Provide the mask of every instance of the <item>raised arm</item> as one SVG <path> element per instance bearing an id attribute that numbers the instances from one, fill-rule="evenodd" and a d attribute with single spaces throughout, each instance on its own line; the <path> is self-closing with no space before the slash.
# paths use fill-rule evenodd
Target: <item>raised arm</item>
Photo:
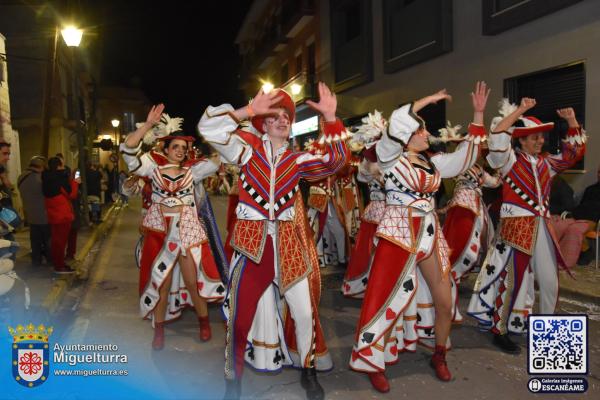
<path id="1" fill-rule="evenodd" d="M 520 117 L 528 110 L 534 107 L 536 103 L 535 99 L 529 98 L 522 98 L 519 106 L 511 113 L 503 118 L 493 129 L 488 139 L 489 155 L 485 158 L 491 167 L 500 171 L 503 177 L 509 172 L 516 159 L 511 142 L 512 136 L 511 128 Z"/>
<path id="2" fill-rule="evenodd" d="M 402 154 L 410 136 L 422 126 L 422 119 L 415 114 L 427 105 L 436 103 L 441 100 L 451 100 L 451 96 L 443 89 L 431 95 L 427 96 L 412 103 L 406 104 L 395 110 L 390 117 L 389 124 L 387 131 L 382 133 L 382 137 L 376 145 L 376 153 L 380 167 L 384 169 L 389 167 L 394 164 L 397 158 Z"/>
<path id="3" fill-rule="evenodd" d="M 431 157 L 431 161 L 440 172 L 441 178 L 449 178 L 457 176 L 463 173 L 471 167 L 477 160 L 480 142 L 485 138 L 485 130 L 483 124 L 483 116 L 490 92 L 485 82 L 481 81 L 476 83 L 475 91 L 471 93 L 472 104 L 474 113 L 473 121 L 468 128 L 468 133 L 457 147 L 455 151 L 451 153 L 440 153 Z"/>
<path id="4" fill-rule="evenodd" d="M 300 175 L 303 179 L 310 181 L 316 181 L 328 176 L 335 174 L 345 163 L 348 157 L 349 151 L 341 136 L 346 132 L 341 120 L 337 119 L 332 122 L 324 122 L 321 124 L 322 136 L 325 140 L 324 154 L 313 154 L 306 152 L 301 154 L 297 159 Z"/>
<path id="5" fill-rule="evenodd" d="M 272 107 L 281 99 L 276 92 L 272 92 L 265 94 L 261 89 L 254 98 L 251 103 L 241 108 L 235 109 L 229 104 L 224 104 L 217 107 L 209 106 L 204 113 L 197 126 L 199 132 L 204 138 L 223 158 L 228 163 L 239 165 L 245 164 L 249 159 L 252 153 L 252 145 L 238 135 L 234 134 L 238 126 L 240 121 L 254 117 L 256 115 L 265 115 L 278 111 Z"/>
<path id="6" fill-rule="evenodd" d="M 550 155 L 548 159 L 554 173 L 558 173 L 571 167 L 582 158 L 585 152 L 585 145 L 587 138 L 586 134 L 581 128 L 575 116 L 573 108 L 557 109 L 557 114 L 567 122 L 568 126 L 567 136 L 562 143 L 562 152 L 556 155 Z"/>
<path id="7" fill-rule="evenodd" d="M 159 123 L 164 107 L 163 103 L 158 105 L 153 106 L 148 114 L 146 122 L 137 128 L 137 130 L 127 135 L 126 139 L 120 146 L 120 152 L 124 160 L 128 167 L 129 172 L 141 176 L 149 176 L 157 165 L 148 154 L 140 155 L 141 142 L 147 132 L 152 129 L 155 125 Z"/>

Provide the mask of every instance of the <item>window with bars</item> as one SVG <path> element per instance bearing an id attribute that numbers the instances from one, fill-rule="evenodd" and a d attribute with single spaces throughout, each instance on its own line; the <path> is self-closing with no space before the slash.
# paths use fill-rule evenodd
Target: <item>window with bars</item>
<path id="1" fill-rule="evenodd" d="M 554 129 L 546 134 L 544 150 L 556 155 L 561 149 L 561 143 L 565 136 L 568 127 L 565 121 L 557 115 L 556 110 L 561 108 L 572 107 L 581 126 L 585 126 L 585 85 L 586 81 L 585 70 L 585 63 L 581 61 L 519 76 L 504 79 L 504 94 L 512 103 L 519 103 L 522 97 L 536 98 L 536 106 L 526 114 L 534 116 L 544 122 L 555 122 Z M 585 168 L 583 159 L 571 169 L 581 171 Z"/>

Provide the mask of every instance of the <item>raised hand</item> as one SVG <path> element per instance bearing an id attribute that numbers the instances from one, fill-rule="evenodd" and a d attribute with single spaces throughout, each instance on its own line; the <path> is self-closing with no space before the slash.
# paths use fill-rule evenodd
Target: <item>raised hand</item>
<path id="1" fill-rule="evenodd" d="M 428 95 L 429 102 L 430 104 L 434 104 L 441 100 L 445 100 L 452 101 L 452 96 L 448 93 L 446 89 L 443 89 L 439 91 L 429 96 Z"/>
<path id="2" fill-rule="evenodd" d="M 569 108 L 558 109 L 557 112 L 558 116 L 566 120 L 569 126 L 569 127 L 574 128 L 578 127 L 579 125 L 576 119 L 575 113 L 572 107 L 567 107 Z"/>
<path id="3" fill-rule="evenodd" d="M 412 108 L 415 113 L 419 111 L 423 108 L 430 104 L 434 104 L 441 100 L 445 100 L 452 101 L 452 95 L 448 94 L 446 89 L 443 89 L 433 94 L 420 99 L 415 101 Z"/>
<path id="4" fill-rule="evenodd" d="M 529 98 L 526 97 L 522 98 L 519 106 L 519 110 L 523 113 L 532 108 L 536 106 L 536 100 L 532 98 Z"/>
<path id="5" fill-rule="evenodd" d="M 575 113 L 573 109 L 574 108 L 569 107 L 567 108 L 559 109 L 557 110 L 557 114 L 562 118 L 566 120 L 573 119 L 575 118 Z"/>
<path id="6" fill-rule="evenodd" d="M 322 114 L 325 120 L 329 122 L 335 121 L 336 118 L 335 115 L 337 107 L 337 99 L 335 94 L 331 92 L 331 91 L 325 83 L 319 81 L 318 85 L 319 97 L 319 101 L 320 102 L 316 103 L 310 100 L 305 101 L 307 104 L 316 111 Z"/>
<path id="7" fill-rule="evenodd" d="M 261 88 L 253 99 L 250 105 L 252 112 L 257 115 L 277 114 L 277 109 L 273 107 L 281 98 L 277 90 L 273 90 L 266 94 Z"/>
<path id="8" fill-rule="evenodd" d="M 475 91 L 471 93 L 473 108 L 475 112 L 484 112 L 491 89 L 488 89 L 486 83 L 483 81 L 478 81 L 476 84 Z"/>
<path id="9" fill-rule="evenodd" d="M 160 103 L 160 104 L 153 106 L 147 115 L 146 124 L 153 126 L 159 123 L 163 112 L 165 107 L 164 104 Z"/>

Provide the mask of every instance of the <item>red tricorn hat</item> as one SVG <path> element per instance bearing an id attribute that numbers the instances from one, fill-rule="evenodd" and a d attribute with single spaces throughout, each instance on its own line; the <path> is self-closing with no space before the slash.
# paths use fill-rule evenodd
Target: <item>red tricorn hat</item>
<path id="1" fill-rule="evenodd" d="M 516 123 L 513 125 L 512 138 L 518 138 L 525 137 L 534 133 L 550 131 L 554 128 L 554 122 L 543 123 L 538 119 L 534 117 L 530 116 L 525 116 L 518 119 Z"/>
<path id="2" fill-rule="evenodd" d="M 283 89 L 278 88 L 274 90 L 280 98 L 278 102 L 271 107 L 276 108 L 282 108 L 286 110 L 290 118 L 290 122 L 293 122 L 295 118 L 295 103 L 291 96 Z M 264 120 L 268 115 L 257 115 L 251 119 L 252 124 L 256 130 L 264 134 L 263 126 Z"/>

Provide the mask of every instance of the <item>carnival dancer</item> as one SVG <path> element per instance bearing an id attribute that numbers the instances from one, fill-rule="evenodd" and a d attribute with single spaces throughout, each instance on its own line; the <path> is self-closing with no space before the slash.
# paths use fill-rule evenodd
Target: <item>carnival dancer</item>
<path id="1" fill-rule="evenodd" d="M 119 148 L 131 173 L 151 179 L 152 193 L 152 202 L 142 222 L 144 237 L 141 259 L 139 290 L 141 316 L 152 320 L 154 327 L 153 349 L 158 350 L 164 347 L 164 324 L 180 316 L 182 309 L 187 306 L 194 306 L 200 324 L 199 338 L 204 341 L 209 340 L 211 336 L 207 303 L 222 300 L 225 290 L 210 250 L 206 233 L 198 218 L 194 197 L 194 185 L 217 170 L 218 165 L 206 159 L 188 159 L 188 153 L 195 138 L 181 134 L 180 128 L 182 119 L 170 119 L 167 114 L 161 114 L 165 106 L 161 104 L 151 108 L 145 123 L 127 137 Z M 160 137 L 163 152 L 151 151 L 140 156 L 141 140 L 157 124 L 162 124 L 169 135 Z"/>
<path id="2" fill-rule="evenodd" d="M 544 133 L 554 128 L 554 122 L 543 123 L 537 118 L 523 115 L 537 104 L 534 98 L 522 98 L 519 106 L 509 105 L 506 99 L 501 108 L 501 117 L 496 117 L 492 123 L 487 160 L 493 168 L 499 169 L 503 178 L 503 188 L 500 226 L 496 235 L 495 244 L 488 253 L 477 279 L 467 312 L 478 320 L 482 328 L 491 330 L 494 335 L 493 343 L 502 350 L 509 353 L 520 353 L 520 347 L 508 337 L 508 333 L 522 333 L 526 328 L 527 318 L 534 308 L 534 280 L 538 282 L 540 298 L 539 312 L 543 314 L 554 314 L 558 298 L 558 267 L 565 268 L 550 221 L 549 202 L 551 183 L 554 176 L 575 164 L 584 155 L 586 136 L 578 123 L 572 108 L 559 109 L 556 114 L 568 124 L 566 137 L 562 144 L 562 152 L 557 155 L 542 153 Z"/>
<path id="3" fill-rule="evenodd" d="M 309 189 L 309 195 L 307 203 L 308 207 L 308 216 L 310 225 L 314 233 L 319 259 L 320 266 L 335 265 L 345 269 L 347 263 L 348 235 L 345 223 L 345 214 L 339 200 L 339 188 L 336 184 L 340 177 L 336 174 L 315 182 L 311 182 Z M 344 166 L 340 171 L 344 177 L 348 175 L 348 166 Z M 318 154 L 320 150 L 318 150 L 313 154 Z"/>
<path id="4" fill-rule="evenodd" d="M 347 151 L 344 141 L 345 133 L 342 123 L 335 116 L 337 100 L 324 83 L 319 83 L 319 103 L 308 101 L 309 106 L 322 114 L 323 139 L 327 142 L 323 156 L 288 150 L 289 133 L 295 116 L 295 105 L 290 95 L 280 89 L 265 93 L 261 90 L 249 105 L 236 110 L 229 104 L 208 108 L 198 124 L 199 131 L 208 143 L 218 151 L 226 161 L 240 165 L 239 190 L 239 201 L 232 243 L 235 252 L 230 268 L 228 293 L 223 308 L 228 321 L 225 364 L 226 398 L 239 398 L 241 391 L 241 379 L 245 361 L 259 370 L 274 371 L 292 365 L 302 368 L 301 383 L 309 399 L 323 399 L 324 392 L 317 380 L 316 370 L 332 369 L 331 357 L 324 346 L 322 332 L 318 332 L 318 312 L 314 294 L 320 289 L 313 286 L 307 277 L 314 272 L 306 250 L 302 223 L 294 220 L 305 217 L 297 214 L 298 184 L 300 179 L 318 180 L 335 173 L 345 162 Z M 283 324 L 278 311 L 280 299 L 285 300 L 295 324 L 296 354 L 289 352 L 282 328 Z M 264 134 L 261 138 L 248 135 L 244 138 L 235 133 L 240 121 L 249 118 L 256 129 Z"/>
<path id="5" fill-rule="evenodd" d="M 391 116 L 388 130 L 376 145 L 377 160 L 384 175 L 386 195 L 386 207 L 376 233 L 379 238 L 362 307 L 356 334 L 356 340 L 350 359 L 350 368 L 367 373 L 374 388 L 381 392 L 389 392 L 389 384 L 384 373 L 386 364 L 397 362 L 399 351 L 416 351 L 417 341 L 426 344 L 435 338 L 435 351 L 430 362 L 440 380 L 449 381 L 451 377 L 445 358 L 451 324 L 452 310 L 449 270 L 448 248 L 435 212 L 434 195 L 438 189 L 442 178 L 453 177 L 465 172 L 476 160 L 480 141 L 485 138 L 483 115 L 489 92 L 484 82 L 478 82 L 472 96 L 474 120 L 464 141 L 459 144 L 454 153 L 439 153 L 428 157 L 424 152 L 428 149 L 428 132 L 423 121 L 416 113 L 427 105 L 451 97 L 443 90 L 397 109 Z"/>
<path id="6" fill-rule="evenodd" d="M 359 229 L 342 285 L 342 292 L 345 296 L 355 298 L 362 298 L 366 289 L 372 260 L 377 241 L 375 234 L 378 225 L 383 215 L 385 207 L 385 195 L 383 179 L 383 175 L 377 164 L 377 158 L 374 147 L 387 127 L 387 122 L 376 109 L 375 111 L 362 119 L 362 124 L 347 143 L 350 149 L 359 151 L 362 158 L 358 168 L 357 180 L 366 183 L 369 189 L 369 202 L 362 215 Z"/>
<path id="7" fill-rule="evenodd" d="M 484 169 L 480 154 L 479 161 L 461 175 L 457 176 L 452 198 L 442 212 L 446 213 L 443 230 L 446 239 L 450 250 L 450 256 L 453 298 L 455 302 L 453 322 L 462 322 L 463 318 L 459 311 L 458 300 L 458 285 L 463 277 L 477 265 L 479 265 L 481 256 L 485 256 L 494 236 L 494 228 L 486 206 L 483 201 L 482 188 L 496 188 L 503 182 L 498 175 L 491 175 Z M 444 143 L 455 142 L 460 142 L 464 140 L 463 136 L 457 135 L 460 125 L 454 126 L 448 121 L 447 127 L 439 130 L 441 135 L 431 141 Z M 480 147 L 481 154 L 487 149 L 486 142 L 483 142 Z"/>

